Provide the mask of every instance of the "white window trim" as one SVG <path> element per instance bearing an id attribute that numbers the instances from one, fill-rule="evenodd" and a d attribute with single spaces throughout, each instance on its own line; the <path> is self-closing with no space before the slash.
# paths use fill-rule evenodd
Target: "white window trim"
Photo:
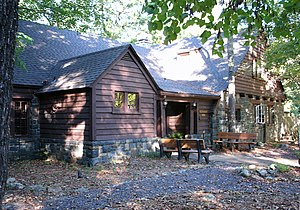
<path id="1" fill-rule="evenodd" d="M 265 124 L 266 122 L 266 105 L 262 104 L 258 105 L 256 105 L 255 110 L 256 123 L 259 124 Z"/>

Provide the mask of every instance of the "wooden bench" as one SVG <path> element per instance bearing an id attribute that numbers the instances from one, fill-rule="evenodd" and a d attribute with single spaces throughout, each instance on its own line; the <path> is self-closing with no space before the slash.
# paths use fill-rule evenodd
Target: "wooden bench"
<path id="1" fill-rule="evenodd" d="M 172 152 L 178 152 L 178 155 L 180 151 L 180 146 L 178 141 L 175 139 L 166 138 L 162 138 L 159 142 L 160 150 L 160 155 L 161 159 L 165 154 L 168 158 L 171 158 Z M 179 155 L 178 156 L 179 161 L 181 159 L 181 155 Z"/>
<path id="2" fill-rule="evenodd" d="M 202 139 L 177 139 L 164 138 L 159 141 L 160 150 L 160 157 L 163 157 L 165 154 L 170 159 L 173 152 L 177 152 L 178 154 L 178 160 L 181 160 L 183 156 L 184 156 L 186 160 L 189 160 L 189 155 L 192 153 L 197 153 L 198 155 L 198 163 L 200 163 L 202 159 L 203 156 L 204 158 L 206 163 L 209 163 L 209 154 L 213 151 L 206 149 L 204 140 Z"/>
<path id="3" fill-rule="evenodd" d="M 256 145 L 257 134 L 253 133 L 243 133 L 225 132 L 219 132 L 218 135 L 218 139 L 220 140 L 214 140 L 214 143 L 221 146 L 222 147 L 226 142 L 231 149 L 233 151 L 235 146 L 236 146 L 238 150 L 240 144 L 241 145 L 247 145 L 249 151 L 254 148 L 255 143 Z M 226 138 L 226 141 L 225 140 Z"/>
<path id="4" fill-rule="evenodd" d="M 198 157 L 198 163 L 201 163 L 202 159 L 203 156 L 207 165 L 209 162 L 209 156 L 212 151 L 207 149 L 205 145 L 205 141 L 202 139 L 181 139 L 177 141 L 181 142 L 180 143 L 181 154 L 187 159 L 185 160 L 189 160 L 189 154 L 193 153 L 197 153 Z"/>

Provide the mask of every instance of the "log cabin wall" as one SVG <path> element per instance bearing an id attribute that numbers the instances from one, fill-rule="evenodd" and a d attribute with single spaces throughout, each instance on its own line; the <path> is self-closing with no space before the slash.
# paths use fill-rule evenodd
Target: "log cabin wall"
<path id="1" fill-rule="evenodd" d="M 40 126 L 41 132 L 40 132 L 42 148 L 54 155 L 57 159 L 61 159 L 72 162 L 85 156 L 87 154 L 83 154 L 83 150 L 85 142 L 90 140 L 91 122 L 91 98 L 89 89 L 82 89 L 80 90 L 64 91 L 39 95 L 40 103 Z"/>
<path id="2" fill-rule="evenodd" d="M 124 57 L 120 60 L 95 84 L 94 91 L 93 113 L 94 118 L 93 137 L 92 153 L 90 157 L 93 161 L 92 165 L 97 162 L 129 155 L 142 149 L 150 148 L 149 147 L 156 136 L 156 94 L 145 73 L 139 63 L 129 51 Z M 126 98 L 131 93 L 138 94 L 137 110 L 128 110 L 128 99 Z M 119 109 L 114 105 L 116 92 L 120 92 L 124 93 L 123 108 Z"/>
<path id="3" fill-rule="evenodd" d="M 26 86 L 14 86 L 13 88 L 12 95 L 10 127 L 11 134 L 9 144 L 9 156 L 8 154 L 10 160 L 31 159 L 35 159 L 39 150 L 39 134 L 40 130 L 39 123 L 39 103 L 38 99 L 34 94 L 38 89 L 38 87 Z M 20 116 L 21 107 L 23 112 L 22 116 Z"/>

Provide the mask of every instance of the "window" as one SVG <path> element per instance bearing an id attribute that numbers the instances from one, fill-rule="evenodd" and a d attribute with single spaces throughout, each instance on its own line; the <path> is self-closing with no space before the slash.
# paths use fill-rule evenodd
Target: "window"
<path id="1" fill-rule="evenodd" d="M 241 109 L 239 108 L 237 108 L 235 112 L 236 120 L 237 122 L 241 122 Z"/>
<path id="2" fill-rule="evenodd" d="M 255 59 L 253 59 L 252 64 L 252 76 L 256 78 L 257 76 L 258 78 L 258 69 L 257 60 Z"/>
<path id="3" fill-rule="evenodd" d="M 127 94 L 128 108 L 130 110 L 137 110 L 138 108 L 138 94 L 136 93 L 129 93 Z"/>
<path id="4" fill-rule="evenodd" d="M 139 93 L 130 92 L 126 92 L 116 91 L 114 95 L 114 105 L 113 112 L 120 113 L 122 112 L 127 113 L 137 113 L 139 110 Z"/>
<path id="5" fill-rule="evenodd" d="M 115 96 L 114 107 L 116 108 L 120 108 L 121 110 L 124 106 L 124 97 L 125 93 L 123 92 L 115 92 Z"/>
<path id="6" fill-rule="evenodd" d="M 29 127 L 28 118 L 28 102 L 26 101 L 14 101 L 14 124 L 12 129 L 14 130 L 14 134 L 17 136 L 24 136 L 28 134 L 28 125 Z"/>
<path id="7" fill-rule="evenodd" d="M 275 111 L 274 107 L 268 107 L 269 117 L 268 116 L 269 120 L 269 124 L 275 124 Z"/>
<path id="8" fill-rule="evenodd" d="M 255 108 L 256 123 L 263 124 L 265 124 L 266 112 L 266 106 L 262 104 L 258 105 Z"/>

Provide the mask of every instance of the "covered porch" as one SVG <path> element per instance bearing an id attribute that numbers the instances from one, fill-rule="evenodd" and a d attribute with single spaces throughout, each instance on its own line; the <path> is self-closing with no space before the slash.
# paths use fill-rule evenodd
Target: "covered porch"
<path id="1" fill-rule="evenodd" d="M 206 140 L 209 144 L 213 137 L 213 133 L 217 131 L 215 116 L 215 108 L 217 103 L 218 97 L 212 97 L 198 96 L 186 94 L 178 94 L 164 93 L 157 101 L 157 137 L 165 137 L 169 136 L 173 133 L 180 133 L 184 135 L 191 134 L 197 134 Z"/>

